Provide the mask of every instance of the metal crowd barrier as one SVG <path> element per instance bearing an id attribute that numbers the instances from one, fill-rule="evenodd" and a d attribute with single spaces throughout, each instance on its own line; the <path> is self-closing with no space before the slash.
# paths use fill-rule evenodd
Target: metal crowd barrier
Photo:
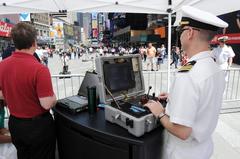
<path id="1" fill-rule="evenodd" d="M 240 79 L 239 81 L 240 75 L 240 68 L 232 68 L 225 70 L 227 75 L 226 79 L 226 83 L 224 95 L 224 98 L 223 98 L 225 102 L 238 101 L 240 100 L 240 92 L 239 94 L 240 87 L 239 89 L 240 85 Z"/>
<path id="2" fill-rule="evenodd" d="M 71 74 L 69 75 L 52 75 L 52 82 L 54 91 L 58 99 L 64 98 L 70 96 L 75 95 L 77 94 L 81 84 L 84 77 L 84 75 L 76 74 Z"/>
<path id="3" fill-rule="evenodd" d="M 77 94 L 84 77 L 84 75 L 78 74 L 71 74 L 69 75 L 52 75 L 52 79 L 53 87 L 55 93 L 58 99 L 60 99 Z M 226 85 L 223 100 L 224 103 L 229 102 L 235 102 L 240 101 L 240 92 L 239 94 L 240 86 L 240 68 L 231 68 L 226 70 L 225 69 L 227 76 Z M 143 73 L 146 91 L 147 91 L 149 86 L 153 86 L 152 87 L 151 93 L 156 92 L 154 93 L 159 94 L 161 92 L 167 92 L 167 71 L 164 70 L 160 71 L 144 71 Z M 234 113 L 240 112 L 240 107 L 236 106 L 229 106 L 227 107 L 223 107 L 221 111 L 221 114 L 225 114 Z M 172 82 L 175 75 L 175 71 L 173 69 L 171 72 L 171 78 L 170 82 Z M 6 107 L 6 111 L 5 118 L 7 119 L 9 116 L 9 112 L 7 108 Z"/>
<path id="4" fill-rule="evenodd" d="M 52 79 L 53 85 L 54 90 L 58 99 L 64 98 L 72 95 L 76 95 L 83 79 L 85 75 L 76 74 L 73 74 L 69 75 L 52 75 Z M 239 81 L 240 75 L 240 68 L 232 68 L 225 70 L 228 75 L 226 83 L 226 86 L 223 98 L 223 102 L 239 101 L 240 99 L 240 92 L 239 94 L 240 86 L 240 79 Z M 149 86 L 153 86 L 152 87 L 151 93 L 156 92 L 154 93 L 159 94 L 161 92 L 166 92 L 167 90 L 167 71 L 164 70 L 160 71 L 143 71 L 145 86 L 146 91 L 147 91 Z M 172 82 L 175 75 L 175 71 L 173 69 L 171 72 L 171 78 L 170 82 Z"/>

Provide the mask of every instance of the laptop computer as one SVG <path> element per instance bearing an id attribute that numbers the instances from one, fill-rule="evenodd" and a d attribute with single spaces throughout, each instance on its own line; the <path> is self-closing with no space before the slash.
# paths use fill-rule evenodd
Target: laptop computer
<path id="1" fill-rule="evenodd" d="M 80 87 L 77 95 L 72 96 L 62 99 L 58 100 L 58 106 L 64 108 L 71 113 L 75 114 L 76 113 L 80 112 L 87 109 L 88 104 L 87 93 L 87 87 L 97 86 L 95 85 L 98 83 L 98 79 L 97 74 L 93 72 L 89 72 L 87 71 Z"/>

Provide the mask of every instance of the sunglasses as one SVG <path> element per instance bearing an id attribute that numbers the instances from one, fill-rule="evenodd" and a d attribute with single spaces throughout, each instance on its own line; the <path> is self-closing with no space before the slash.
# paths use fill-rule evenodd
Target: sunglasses
<path id="1" fill-rule="evenodd" d="M 191 27 L 192 28 L 178 28 L 177 31 L 179 34 L 180 35 L 186 30 L 192 29 L 195 30 L 200 31 L 200 29 Z"/>

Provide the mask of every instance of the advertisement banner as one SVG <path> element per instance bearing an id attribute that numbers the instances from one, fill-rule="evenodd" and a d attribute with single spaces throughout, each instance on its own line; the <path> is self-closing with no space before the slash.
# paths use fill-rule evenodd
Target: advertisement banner
<path id="1" fill-rule="evenodd" d="M 63 26 L 63 22 L 53 22 L 53 29 L 52 29 L 50 34 L 51 38 L 52 36 L 56 38 L 61 38 L 59 39 L 64 38 Z"/>
<path id="2" fill-rule="evenodd" d="M 155 29 L 154 30 L 154 34 L 156 35 L 160 35 L 161 38 L 165 38 L 166 36 L 165 29 L 166 31 L 165 27 L 160 27 Z"/>
<path id="3" fill-rule="evenodd" d="M 92 29 L 94 29 L 98 28 L 97 24 L 97 20 L 92 20 Z"/>
<path id="4" fill-rule="evenodd" d="M 14 25 L 12 24 L 11 24 L 4 22 L 0 21 L 0 36 L 5 37 L 10 37 L 10 34 L 12 29 Z"/>
<path id="5" fill-rule="evenodd" d="M 97 20 L 98 13 L 92 13 L 92 20 Z"/>
<path id="6" fill-rule="evenodd" d="M 94 38 L 98 38 L 98 29 L 92 29 L 92 37 Z"/>
<path id="7" fill-rule="evenodd" d="M 67 25 L 64 25 L 64 31 L 65 35 L 71 36 L 75 35 L 74 34 L 73 26 L 69 25 L 65 24 Z"/>

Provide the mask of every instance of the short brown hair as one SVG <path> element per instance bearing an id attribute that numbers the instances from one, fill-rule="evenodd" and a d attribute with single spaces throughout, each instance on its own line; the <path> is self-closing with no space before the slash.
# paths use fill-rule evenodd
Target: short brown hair
<path id="1" fill-rule="evenodd" d="M 21 23 L 16 24 L 13 28 L 11 32 L 11 36 L 15 45 L 16 49 L 20 49 L 18 50 L 25 49 L 29 49 L 35 42 L 37 36 L 37 32 L 35 28 L 31 25 L 23 22 L 19 22 Z"/>

